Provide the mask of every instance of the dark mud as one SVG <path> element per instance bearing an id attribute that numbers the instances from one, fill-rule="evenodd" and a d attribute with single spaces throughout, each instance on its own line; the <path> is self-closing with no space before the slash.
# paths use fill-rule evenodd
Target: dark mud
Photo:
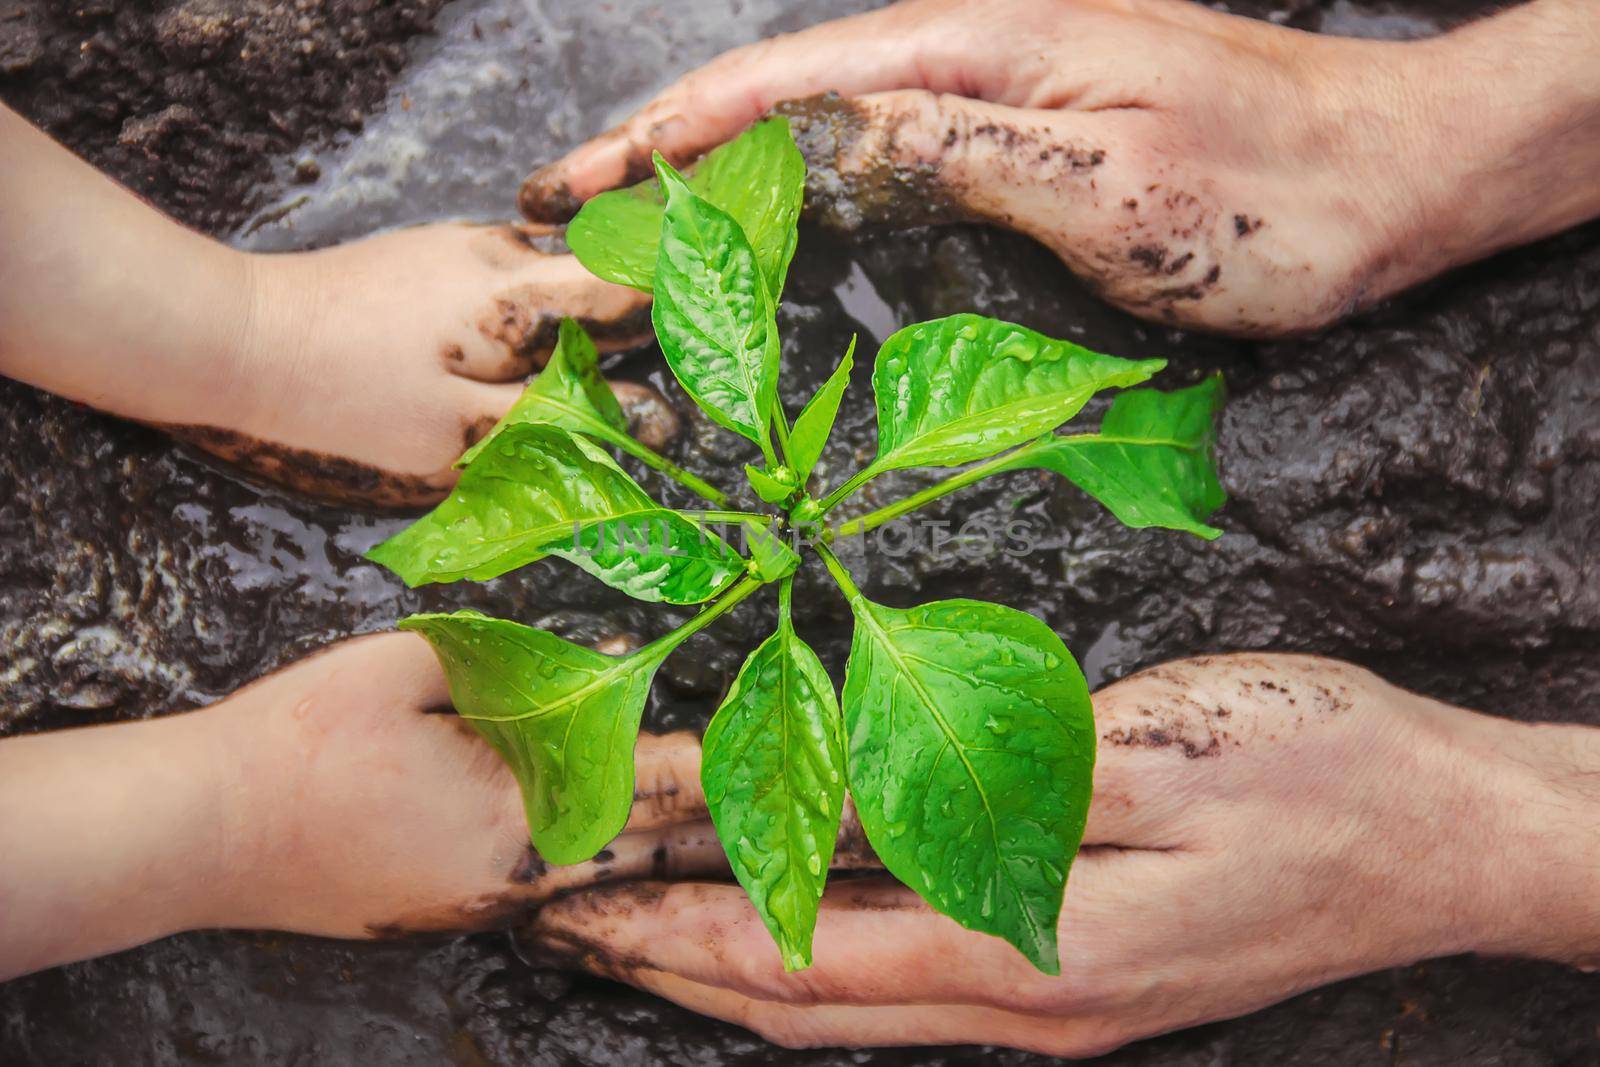
<path id="1" fill-rule="evenodd" d="M 853 330 L 868 344 L 900 323 L 967 309 L 1000 316 L 1120 354 L 1168 356 L 1168 386 L 1223 369 L 1232 398 L 1222 429 L 1226 536 L 1214 544 L 1121 527 L 1083 496 L 1038 474 L 1020 473 L 943 502 L 944 518 L 1022 519 L 1040 540 L 1039 552 L 972 562 L 927 553 L 853 561 L 873 596 L 902 605 L 926 594 L 984 596 L 1042 615 L 1063 635 L 1095 685 L 1179 656 L 1251 648 L 1343 656 L 1424 693 L 1521 719 L 1600 722 L 1600 532 L 1600 225 L 1477 265 L 1321 336 L 1271 346 L 1221 340 L 1143 325 L 1093 300 L 1037 245 L 979 228 L 928 230 L 848 244 L 813 231 L 804 234 L 783 316 L 788 399 L 797 405 L 834 366 Z M 565 567 L 545 563 L 492 583 L 406 590 L 359 555 L 402 522 L 308 503 L 230 476 L 162 436 L 6 383 L 0 390 L 0 733 L 133 717 L 204 703 L 339 636 L 382 629 L 407 611 L 471 607 L 551 627 L 577 640 L 649 639 L 665 621 Z M 614 985 L 531 965 L 503 934 L 428 944 L 351 945 L 272 935 L 194 934 L 0 986 L 0 1064 L 94 1064 L 1041 1063 L 1035 1056 L 977 1050 L 776 1053 L 753 1036 Z M 1600 983 L 1563 967 L 1457 958 L 1346 981 L 1245 1018 L 1130 1047 L 1106 1061 L 1126 1065 L 1276 1064 L 1593 1064 L 1600 1044 Z M 516 88 L 565 122 L 533 156 L 499 146 L 491 203 L 506 215 L 524 169 L 619 116 L 572 110 L 574 93 L 625 101 L 715 47 L 797 22 L 724 16 L 681 54 L 639 46 L 640 70 L 589 59 L 560 68 L 564 89 Z M 410 174 L 392 201 L 341 202 L 334 190 L 262 231 L 285 245 L 433 215 L 485 211 L 483 169 L 468 187 Z M 758 603 L 669 661 L 646 715 L 656 729 L 700 724 L 773 609 Z M 249 171 L 258 155 L 218 139 L 215 156 L 177 140 L 154 172 L 139 154 L 105 149 L 99 160 L 197 219 L 236 217 L 181 185 L 217 162 Z M 1339 32 L 1420 33 L 1487 5 L 1305 3 L 1240 9 Z M 748 451 L 690 411 L 651 350 L 628 357 L 618 371 L 654 381 L 680 408 L 679 460 L 720 482 Z M 809 572 L 796 599 L 802 628 L 834 670 L 848 648 L 847 611 L 822 578 Z M 867 362 L 862 362 L 822 469 L 826 480 L 870 457 L 873 436 Z M 573 4 L 550 14 L 549 57 L 569 54 L 608 20 L 656 18 Z M 115 114 L 142 114 L 143 98 L 109 77 L 70 88 Z M 76 61 L 78 41 L 50 31 L 32 69 L 63 70 Z M 116 120 L 57 127 L 92 156 Z M 48 116 L 44 91 L 19 96 L 14 78 L 0 92 L 36 117 Z M 866 493 L 867 507 L 920 482 L 905 474 Z M 250 67 L 216 65 L 210 74 L 245 94 Z M 52 27 L 78 17 L 39 3 L 27 18 Z M 18 35 L 0 7 L 1 71 Z M 152 8 L 132 4 L 115 19 L 153 18 Z M 260 113 L 246 134 L 276 138 Z M 682 500 L 646 471 L 651 490 Z"/>
<path id="2" fill-rule="evenodd" d="M 289 0 L 90 0 L 73 4 L 49 0 L 0 0 L 0 98 L 94 163 L 174 215 L 202 229 L 223 230 L 246 218 L 262 200 L 262 187 L 276 174 L 314 180 L 316 163 L 301 166 L 283 157 L 302 145 L 361 128 L 366 115 L 383 101 L 393 78 L 406 62 L 406 41 L 429 28 L 444 0 Z"/>

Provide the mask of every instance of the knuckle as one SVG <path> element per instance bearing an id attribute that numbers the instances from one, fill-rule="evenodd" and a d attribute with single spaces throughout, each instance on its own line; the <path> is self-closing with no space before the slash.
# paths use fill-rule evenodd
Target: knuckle
<path id="1" fill-rule="evenodd" d="M 905 89 L 880 94 L 875 102 L 871 153 L 874 157 L 910 165 L 957 161 L 965 158 L 971 143 L 971 112 L 958 97 L 923 89 Z"/>
<path id="2" fill-rule="evenodd" d="M 1067 1010 L 1077 1001 L 1070 978 L 1025 979 L 1003 993 L 1003 1006 L 1014 1005 L 1017 1010 L 1033 1014 L 1051 1014 Z"/>
<path id="3" fill-rule="evenodd" d="M 923 126 L 935 135 L 936 139 L 933 149 L 935 156 L 946 168 L 955 168 L 974 162 L 977 149 L 974 136 L 974 115 L 967 101 L 952 94 L 942 93 L 936 95 L 924 105 Z"/>
<path id="4" fill-rule="evenodd" d="M 1096 965 L 1085 949 L 1075 949 L 1072 958 L 1059 976 L 1046 976 L 1033 971 L 1017 975 L 1012 981 L 996 983 L 997 988 L 1004 989 L 1004 1001 L 997 1006 L 1016 1008 L 1029 1013 L 1043 1015 L 1056 1015 L 1081 1012 L 1089 1005 L 1105 996 L 1108 984 L 1102 969 Z"/>
<path id="5" fill-rule="evenodd" d="M 830 984 L 817 979 L 814 968 L 806 971 L 785 972 L 769 940 L 764 943 L 765 931 L 755 929 L 753 924 L 742 924 L 737 934 L 733 952 L 737 961 L 734 968 L 738 986 L 749 995 L 768 1001 L 792 1005 L 817 1005 L 828 999 L 826 986 Z"/>

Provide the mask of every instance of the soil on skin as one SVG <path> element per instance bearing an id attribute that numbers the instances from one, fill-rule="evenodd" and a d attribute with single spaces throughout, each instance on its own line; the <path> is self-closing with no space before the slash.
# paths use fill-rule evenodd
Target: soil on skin
<path id="1" fill-rule="evenodd" d="M 965 310 L 1000 316 L 1116 354 L 1168 356 L 1167 388 L 1222 369 L 1231 392 L 1219 448 L 1230 505 L 1217 517 L 1227 536 L 1210 544 L 1164 532 L 1126 530 L 1070 486 L 1021 472 L 947 499 L 933 517 L 1027 523 L 1035 552 L 973 561 L 926 551 L 854 561 L 868 595 L 897 605 L 936 595 L 986 597 L 1038 614 L 1064 636 L 1095 685 L 1179 656 L 1247 649 L 1315 652 L 1349 659 L 1438 698 L 1521 719 L 1600 722 L 1600 525 L 1600 224 L 1479 264 L 1316 337 L 1269 345 L 1202 337 L 1140 323 L 1095 301 L 1036 244 L 969 225 L 845 240 L 806 230 L 782 310 L 787 400 L 796 411 L 859 330 L 866 350 L 893 325 Z M 605 590 L 573 567 L 545 562 L 498 581 L 409 590 L 359 555 L 404 521 L 317 505 L 245 482 L 161 436 L 10 383 L 0 389 L 0 735 L 146 715 L 211 702 L 276 666 L 345 635 L 383 629 L 408 611 L 476 608 L 588 640 L 660 633 L 673 617 Z M 529 965 L 502 934 L 431 944 L 347 944 L 276 935 L 201 932 L 0 986 L 0 1064 L 803 1064 L 1037 1064 L 1037 1056 L 971 1049 L 788 1052 L 630 989 Z M 381 97 L 405 35 L 427 24 L 432 5 L 331 4 L 313 9 L 317 46 L 307 53 L 288 5 L 65 4 L 0 0 L 0 96 L 183 218 L 215 229 L 244 216 L 257 178 L 289 170 L 298 138 L 322 138 Z M 1461 957 L 1345 981 L 1242 1018 L 1139 1044 L 1102 1061 L 1123 1066 L 1593 1064 L 1600 1053 L 1600 979 L 1552 965 Z M 646 715 L 651 728 L 700 725 L 774 609 L 755 602 L 666 664 Z M 1410 35 L 1489 8 L 1487 3 L 1262 1 L 1233 7 L 1311 28 Z M 630 355 L 614 373 L 656 383 L 685 420 L 674 458 L 716 483 L 749 459 L 748 447 L 699 418 L 650 348 Z M 848 609 L 810 569 L 796 596 L 798 624 L 836 677 L 849 645 Z M 870 360 L 860 361 L 821 471 L 827 481 L 873 454 Z M 555 111 L 568 93 L 624 99 L 608 82 L 622 67 L 596 54 L 515 89 Z M 608 40 L 616 19 L 648 22 L 653 6 L 619 4 L 534 5 L 576 35 L 551 44 Z M 190 50 L 176 27 L 212 11 L 230 12 L 227 54 Z M 863 507 L 922 484 L 908 473 L 872 486 Z M 170 107 L 190 107 L 201 120 L 157 132 Z M 686 502 L 651 472 L 639 472 L 652 494 Z"/>

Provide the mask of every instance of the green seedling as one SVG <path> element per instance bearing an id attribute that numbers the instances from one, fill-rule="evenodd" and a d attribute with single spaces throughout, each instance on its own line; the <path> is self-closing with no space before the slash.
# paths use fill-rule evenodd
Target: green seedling
<path id="1" fill-rule="evenodd" d="M 1058 973 L 1057 920 L 1089 808 L 1096 738 L 1087 683 L 1060 637 L 1035 616 L 992 603 L 945 599 L 902 610 L 869 600 L 831 547 L 995 473 L 1025 469 L 1055 472 L 1088 492 L 1125 524 L 1218 536 L 1205 520 L 1225 500 L 1211 461 L 1220 379 L 1172 392 L 1133 388 L 1115 396 L 1097 431 L 1058 433 L 1100 391 L 1138 386 L 1164 367 L 1162 359 L 1118 359 L 1008 323 L 965 313 L 905 327 L 881 345 L 871 374 L 878 422 L 878 455 L 856 473 L 813 495 L 815 472 L 851 377 L 855 343 L 791 425 L 777 394 L 781 350 L 775 313 L 795 242 L 806 169 L 783 119 L 768 119 L 712 153 L 687 178 L 657 158 L 657 181 L 595 197 L 570 225 L 570 247 L 597 276 L 652 292 L 655 333 L 675 378 L 711 420 L 753 444 L 748 483 L 773 512 L 681 511 L 658 505 L 606 449 L 617 448 L 724 509 L 728 496 L 627 436 L 621 410 L 598 371 L 595 347 L 574 323 L 564 322 L 550 363 L 491 434 L 466 454 L 460 482 L 448 500 L 369 554 L 411 584 L 489 579 L 553 555 L 638 600 L 709 607 L 629 655 L 605 655 L 541 630 L 472 612 L 413 615 L 399 623 L 431 641 L 447 673 L 455 707 L 509 763 L 522 789 L 532 843 L 550 863 L 588 860 L 623 829 L 633 800 L 635 740 L 654 672 L 680 644 L 768 585 L 778 586 L 778 627 L 746 660 L 704 733 L 702 777 L 711 815 L 732 867 L 792 970 L 806 966 L 847 789 L 871 846 L 891 873 L 961 925 L 1007 939 L 1044 973 Z M 804 556 L 817 556 L 847 600 L 856 624 L 841 694 L 793 625 L 794 574 Z M 833 512 L 879 474 L 909 468 L 961 468 L 906 499 L 839 521 Z M 713 530 L 716 523 L 740 530 L 744 553 Z"/>

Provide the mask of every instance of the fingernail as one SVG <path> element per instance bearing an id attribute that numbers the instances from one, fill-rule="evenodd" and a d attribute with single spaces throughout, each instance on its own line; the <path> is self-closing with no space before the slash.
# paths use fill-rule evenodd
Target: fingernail
<path id="1" fill-rule="evenodd" d="M 569 222 L 582 205 L 565 180 L 559 177 L 561 172 L 558 164 L 549 164 L 532 172 L 519 190 L 518 204 L 523 216 L 534 222 L 559 223 Z"/>

